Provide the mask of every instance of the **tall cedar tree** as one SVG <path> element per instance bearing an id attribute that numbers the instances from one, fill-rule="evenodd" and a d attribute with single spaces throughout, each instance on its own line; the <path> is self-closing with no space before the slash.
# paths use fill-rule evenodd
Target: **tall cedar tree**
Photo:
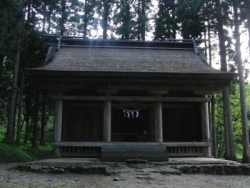
<path id="1" fill-rule="evenodd" d="M 230 98 L 229 87 L 224 87 L 223 90 L 223 105 L 224 117 L 225 137 L 225 159 L 233 160 L 237 160 L 236 158 L 234 142 L 232 119 L 230 100 Z M 226 49 L 225 43 L 226 42 L 225 37 L 224 29 L 223 28 L 225 21 L 225 13 L 228 9 L 228 4 L 222 4 L 221 5 L 220 0 L 214 0 L 215 4 L 217 24 L 217 28 L 219 37 L 219 46 L 220 54 L 221 70 L 223 71 L 227 71 Z"/>
<path id="2" fill-rule="evenodd" d="M 3 35 L 3 40 L 0 42 L 4 42 L 0 47 L 0 51 L 1 63 L 0 67 L 4 66 L 3 65 L 3 57 L 8 56 L 14 62 L 14 66 L 11 92 L 10 99 L 9 107 L 8 122 L 7 129 L 5 137 L 5 142 L 10 144 L 14 144 L 15 117 L 16 113 L 16 104 L 17 90 L 17 86 L 19 66 L 20 49 L 21 42 L 23 35 L 23 16 L 22 7 L 23 9 L 22 1 L 18 0 L 8 2 L 1 2 L 3 3 L 0 7 L 6 8 L 6 10 L 3 9 L 0 14 L 3 14 L 5 20 L 3 20 L 4 25 L 1 25 L 1 35 Z"/>
<path id="3" fill-rule="evenodd" d="M 233 0 L 234 23 L 235 33 L 235 41 L 236 41 L 235 45 L 236 51 L 235 59 L 237 66 L 238 64 L 239 79 L 241 108 L 241 119 L 243 138 L 243 157 L 242 162 L 245 163 L 250 163 L 250 158 L 249 139 L 248 125 L 247 112 L 246 105 L 245 90 L 245 86 L 244 82 L 243 71 L 241 55 L 241 51 L 240 47 L 241 45 L 240 38 L 239 25 L 238 4 L 238 0 Z"/>
<path id="4" fill-rule="evenodd" d="M 83 20 L 82 26 L 83 32 L 83 36 L 86 37 L 88 36 L 89 31 L 88 27 L 94 19 L 95 9 L 97 5 L 97 0 L 85 0 L 85 2 L 83 6 L 83 13 L 84 11 Z"/>
<path id="5" fill-rule="evenodd" d="M 132 38 L 136 40 L 145 40 L 146 35 L 146 31 L 148 31 L 148 27 L 147 26 L 149 19 L 148 14 L 149 16 L 150 12 L 151 0 L 136 0 L 133 5 L 133 9 L 135 10 L 135 17 L 134 24 L 132 32 Z"/>
<path id="6" fill-rule="evenodd" d="M 176 11 L 175 11 L 177 4 L 176 5 L 176 0 L 159 0 L 158 3 L 158 11 L 155 17 L 155 25 L 154 40 L 158 40 L 163 41 L 167 39 L 173 38 L 174 40 L 176 37 L 176 33 L 178 29 L 178 27 L 176 21 Z"/>
<path id="7" fill-rule="evenodd" d="M 47 33 L 51 33 L 53 24 L 53 18 L 55 18 L 56 2 L 58 1 L 54 0 L 49 0 L 48 4 L 47 5 L 48 8 L 45 9 L 47 10 L 46 13 L 48 13 L 44 15 L 44 20 L 48 21 L 47 22 L 47 29 L 46 29 Z M 43 28 L 45 31 L 44 27 Z M 44 26 L 46 27 L 46 25 Z M 45 14 L 45 11 L 44 12 Z"/>
<path id="8" fill-rule="evenodd" d="M 102 38 L 105 39 L 109 38 L 107 33 L 110 28 L 111 16 L 112 10 L 115 0 L 99 0 L 98 3 L 98 5 L 97 10 L 99 14 L 101 17 L 101 24 L 100 24 L 103 30 Z"/>
<path id="9" fill-rule="evenodd" d="M 8 57 L 14 61 L 15 51 L 17 47 L 18 49 L 20 45 L 19 41 L 23 33 L 23 22 L 21 21 L 23 16 L 22 13 L 22 1 L 20 0 L 11 0 L 13 1 L 5 0 L 1 0 L 0 3 L 0 21 L 1 25 L 0 30 L 0 39 L 1 37 L 0 44 L 0 87 L 2 84 L 2 79 L 3 69 L 4 57 Z M 0 92 L 0 99 L 1 97 L 1 90 Z"/>
<path id="10" fill-rule="evenodd" d="M 203 17 L 204 6 L 205 0 L 194 1 L 192 0 L 179 0 L 178 6 L 176 9 L 177 22 L 181 25 L 180 32 L 181 30 L 181 34 L 184 39 L 195 38 L 200 38 L 203 36 L 201 35 L 204 30 Z"/>
<path id="11" fill-rule="evenodd" d="M 120 36 L 121 39 L 125 39 L 128 40 L 131 38 L 132 30 L 134 23 L 134 17 L 135 17 L 131 10 L 132 8 L 132 6 L 133 0 L 117 0 L 115 4 L 116 5 L 116 9 L 115 14 L 113 19 L 114 23 L 117 27 L 115 29 L 115 33 Z"/>
<path id="12" fill-rule="evenodd" d="M 249 55 L 250 53 L 250 0 L 240 0 L 241 4 L 239 4 L 239 8 L 240 7 L 242 11 L 240 12 L 243 17 L 246 22 L 246 27 L 248 31 L 248 45 Z"/>
<path id="13" fill-rule="evenodd" d="M 213 3 L 211 0 L 207 0 L 206 2 L 205 0 L 205 6 L 203 14 L 204 14 L 203 18 L 204 26 L 205 24 L 204 31 L 204 38 L 208 41 L 205 41 L 205 47 L 207 48 L 206 55 L 207 53 L 207 58 L 210 66 L 212 66 L 212 47 L 211 40 L 213 32 L 213 24 L 211 20 L 213 20 L 214 14 L 213 7 Z M 211 100 L 211 131 L 212 149 L 212 156 L 215 156 L 213 157 L 218 158 L 218 150 L 217 135 L 217 131 L 215 115 L 215 96 L 213 96 Z"/>

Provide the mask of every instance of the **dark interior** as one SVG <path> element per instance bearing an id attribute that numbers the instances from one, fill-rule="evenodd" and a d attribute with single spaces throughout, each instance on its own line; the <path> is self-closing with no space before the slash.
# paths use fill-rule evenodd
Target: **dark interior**
<path id="1" fill-rule="evenodd" d="M 179 104 L 175 103 L 177 104 L 169 104 L 163 105 L 162 113 L 163 115 L 163 141 L 166 142 L 192 142 L 201 141 L 201 124 L 200 103 L 195 103 Z"/>
<path id="2" fill-rule="evenodd" d="M 63 118 L 62 139 L 64 141 L 102 141 L 103 109 L 103 105 L 101 104 L 91 104 L 83 103 L 85 104 L 73 103 L 64 103 L 63 112 Z"/>
<path id="3" fill-rule="evenodd" d="M 127 110 L 123 109 L 115 108 L 112 109 L 112 141 L 116 142 L 139 142 L 150 141 L 150 135 L 149 120 L 150 122 L 149 114 L 149 110 L 147 109 L 140 110 L 136 111 L 132 111 L 137 108 L 132 108 L 126 107 Z"/>

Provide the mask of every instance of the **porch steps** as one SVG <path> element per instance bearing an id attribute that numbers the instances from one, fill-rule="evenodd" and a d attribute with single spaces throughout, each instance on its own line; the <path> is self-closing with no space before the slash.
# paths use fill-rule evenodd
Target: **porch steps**
<path id="1" fill-rule="evenodd" d="M 139 159 L 151 161 L 168 161 L 168 154 L 166 150 L 166 147 L 162 145 L 144 145 L 140 144 L 136 145 L 131 145 L 127 144 L 129 145 L 103 145 L 101 151 L 101 161 L 118 162 L 122 162 L 131 159 Z"/>

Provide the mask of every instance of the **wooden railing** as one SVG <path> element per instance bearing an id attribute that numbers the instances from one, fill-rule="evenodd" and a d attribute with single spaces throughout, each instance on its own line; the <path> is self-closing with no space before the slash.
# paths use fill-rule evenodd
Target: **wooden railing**
<path id="1" fill-rule="evenodd" d="M 101 153 L 101 147 L 91 147 L 75 146 L 64 146 L 62 147 L 61 148 L 61 156 L 64 157 L 100 157 Z"/>
<path id="2" fill-rule="evenodd" d="M 104 142 L 54 142 L 53 145 L 61 148 L 61 156 L 64 157 L 101 157 L 102 149 L 105 146 L 110 146 L 115 148 L 118 147 L 126 147 L 130 146 L 134 147 L 136 146 L 138 147 L 147 145 L 150 146 L 161 146 L 166 150 L 169 157 L 203 157 L 208 156 L 208 148 L 211 144 L 207 142 L 165 142 L 161 143 L 151 142 L 108 142 L 110 143 Z"/>

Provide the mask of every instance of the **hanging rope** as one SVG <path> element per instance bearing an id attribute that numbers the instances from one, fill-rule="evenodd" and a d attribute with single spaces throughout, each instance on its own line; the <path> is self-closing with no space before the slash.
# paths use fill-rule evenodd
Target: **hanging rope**
<path id="1" fill-rule="evenodd" d="M 138 118 L 140 113 L 139 112 L 139 111 L 147 108 L 149 107 L 151 106 L 149 106 L 142 108 L 132 110 L 123 108 L 115 105 L 112 106 L 114 106 L 122 110 L 123 110 L 124 116 L 124 117 L 131 118 L 129 117 L 134 118 Z"/>

